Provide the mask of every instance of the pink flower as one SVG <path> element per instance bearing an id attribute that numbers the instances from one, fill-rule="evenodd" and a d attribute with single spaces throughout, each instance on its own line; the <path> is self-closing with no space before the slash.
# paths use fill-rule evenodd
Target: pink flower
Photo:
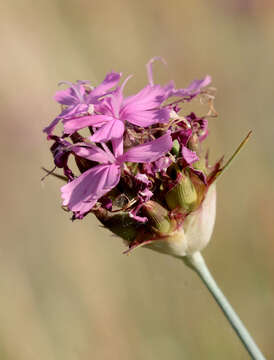
<path id="1" fill-rule="evenodd" d="M 69 89 L 58 91 L 55 95 L 54 99 L 66 108 L 52 121 L 50 125 L 43 130 L 47 135 L 51 135 L 53 130 L 61 119 L 68 119 L 76 116 L 83 113 L 87 112 L 90 105 L 98 103 L 99 99 L 106 95 L 110 93 L 110 89 L 111 89 L 117 85 L 121 77 L 121 73 L 110 72 L 112 73 L 108 73 L 102 83 L 87 93 L 84 85 L 89 84 L 89 81 L 78 81 L 74 84 L 69 82 L 62 82 L 59 84 L 66 84 L 70 85 Z"/>
<path id="2" fill-rule="evenodd" d="M 63 205 L 73 212 L 72 219 L 81 219 L 91 211 L 109 229 L 126 240 L 130 249 L 152 243 L 157 247 L 163 240 L 164 245 L 173 252 L 173 239 L 175 248 L 180 248 L 175 238 L 184 231 L 189 233 L 188 220 L 204 206 L 207 194 L 220 170 L 221 162 L 217 163 L 213 168 L 209 166 L 207 156 L 201 152 L 201 144 L 208 134 L 207 114 L 199 118 L 192 112 L 188 115 L 179 114 L 182 106 L 200 94 L 212 101 L 213 95 L 203 88 L 208 85 L 211 79 L 207 76 L 201 80 L 195 80 L 186 88 L 176 89 L 173 80 L 163 85 L 154 83 L 152 69 L 155 60 L 165 61 L 160 58 L 154 58 L 147 63 L 148 84 L 138 92 L 130 96 L 124 96 L 124 88 L 131 77 L 126 78 L 122 84 L 118 85 L 121 74 L 112 72 L 108 74 L 102 83 L 95 88 L 91 88 L 87 81 L 78 81 L 74 84 L 69 83 L 67 90 L 58 91 L 55 98 L 62 107 L 62 111 L 44 131 L 54 143 L 51 148 L 56 168 L 63 169 L 64 177 L 54 173 L 55 168 L 48 172 L 68 181 L 61 189 Z M 76 178 L 69 166 L 69 158 L 73 154 L 80 174 Z M 54 129 L 61 119 L 63 126 L 63 136 L 53 135 Z M 78 131 L 85 128 L 86 132 Z"/>
<path id="3" fill-rule="evenodd" d="M 167 94 L 167 89 L 159 85 L 148 85 L 136 94 L 128 97 L 124 98 L 123 93 L 124 86 L 130 77 L 128 77 L 121 86 L 116 89 L 112 94 L 102 100 L 99 104 L 95 106 L 95 110 L 96 114 L 88 116 L 72 118 L 64 122 L 64 133 L 69 134 L 88 126 L 92 126 L 96 129 L 94 135 L 89 138 L 94 142 L 106 142 L 113 139 L 118 139 L 122 137 L 124 133 L 126 121 L 134 125 L 146 128 L 154 124 L 168 122 L 170 111 L 168 108 L 161 108 L 160 106 L 165 99 Z"/>
<path id="4" fill-rule="evenodd" d="M 123 163 L 128 162 L 145 163 L 155 161 L 169 151 L 172 146 L 172 140 L 170 134 L 168 133 L 155 140 L 130 148 L 127 152 L 114 156 L 110 151 L 106 145 L 104 145 L 104 150 L 94 145 L 78 145 L 72 146 L 70 150 L 76 155 L 89 160 L 99 162 L 100 164 L 86 171 L 76 179 L 70 182 L 61 188 L 63 201 L 63 205 L 82 216 L 90 210 L 100 198 L 117 185 L 120 179 Z"/>

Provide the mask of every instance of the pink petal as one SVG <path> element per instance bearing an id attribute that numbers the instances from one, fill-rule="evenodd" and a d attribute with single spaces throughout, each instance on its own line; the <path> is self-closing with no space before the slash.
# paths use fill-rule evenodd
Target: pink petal
<path id="1" fill-rule="evenodd" d="M 43 131 L 44 132 L 48 135 L 48 136 L 52 134 L 52 132 L 57 125 L 60 120 L 60 118 L 55 118 L 50 124 L 50 125 L 44 128 Z"/>
<path id="2" fill-rule="evenodd" d="M 112 139 L 112 145 L 115 158 L 116 158 L 122 155 L 123 153 L 123 144 L 124 144 L 123 140 L 123 136 L 121 137 L 116 139 Z"/>
<path id="3" fill-rule="evenodd" d="M 106 94 L 106 92 L 117 85 L 120 80 L 122 73 L 121 73 L 112 72 L 108 73 L 102 83 L 100 84 L 90 93 L 89 97 L 100 97 Z"/>
<path id="4" fill-rule="evenodd" d="M 43 129 L 43 132 L 47 133 L 47 135 L 51 135 L 58 123 L 61 119 L 71 115 L 72 114 L 76 114 L 82 112 L 86 110 L 87 105 L 81 104 L 77 105 L 73 105 L 68 107 L 61 112 L 50 124 L 50 125 Z"/>
<path id="5" fill-rule="evenodd" d="M 171 89 L 167 89 L 159 85 L 152 86 L 148 85 L 135 95 L 128 97 L 123 101 L 123 105 L 122 109 L 120 113 L 120 118 L 128 121 L 138 126 L 147 127 L 153 124 L 161 122 L 167 122 L 169 119 L 169 110 L 164 108 L 162 109 L 159 108 L 162 103 L 167 97 Z"/>
<path id="6" fill-rule="evenodd" d="M 120 179 L 120 167 L 114 164 L 109 165 L 99 165 L 95 167 L 90 169 L 74 180 L 61 188 L 61 190 L 63 201 L 63 205 L 68 207 L 71 211 L 80 212 L 81 216 L 82 215 L 89 211 L 101 197 L 111 190 L 112 188 L 116 186 Z"/>
<path id="7" fill-rule="evenodd" d="M 75 132 L 76 131 L 89 126 L 95 126 L 99 127 L 103 125 L 109 121 L 112 120 L 112 117 L 104 115 L 88 115 L 90 116 L 75 117 L 70 119 L 66 119 L 63 121 L 64 127 L 64 133 L 69 135 Z"/>
<path id="8" fill-rule="evenodd" d="M 69 88 L 65 90 L 61 90 L 57 92 L 56 93 L 54 97 L 55 100 L 61 104 L 66 105 L 71 105 L 76 104 L 78 99 L 77 98 L 75 92 L 72 88 Z"/>
<path id="9" fill-rule="evenodd" d="M 56 101 L 62 104 L 67 105 L 75 105 L 80 103 L 84 103 L 85 87 L 82 85 L 88 83 L 87 81 L 77 81 L 76 83 L 72 83 L 68 81 L 62 81 L 57 85 L 61 85 L 65 84 L 70 86 L 68 89 L 59 91 L 56 93 L 54 97 Z"/>
<path id="10" fill-rule="evenodd" d="M 111 104 L 111 100 L 110 96 L 108 97 L 106 97 L 101 100 L 96 104 L 94 104 L 94 112 L 97 114 L 102 114 L 107 115 L 113 117 L 113 113 Z"/>
<path id="11" fill-rule="evenodd" d="M 156 85 L 152 86 L 148 85 L 140 91 L 135 95 L 130 96 L 124 99 L 123 105 L 123 109 L 129 106 L 133 106 L 138 110 L 149 109 L 153 109 L 161 104 L 165 98 L 166 94 L 166 92 L 165 88 L 159 85 Z"/>
<path id="12" fill-rule="evenodd" d="M 90 137 L 90 141 L 95 142 L 106 142 L 113 139 L 117 139 L 122 137 L 125 129 L 123 121 L 122 121 L 118 119 L 111 118 L 113 119 L 109 121 L 98 130 L 96 131 L 94 135 Z"/>
<path id="13" fill-rule="evenodd" d="M 189 85 L 188 90 L 191 91 L 196 92 L 201 90 L 201 88 L 208 86 L 211 82 L 211 76 L 207 75 L 206 74 L 205 78 L 204 78 L 200 80 L 195 80 Z"/>
<path id="14" fill-rule="evenodd" d="M 149 82 L 149 83 L 152 87 L 154 84 L 153 78 L 152 65 L 154 62 L 160 60 L 164 65 L 168 65 L 167 64 L 164 58 L 160 57 L 161 56 L 157 56 L 150 59 L 150 60 L 146 65 L 148 78 Z"/>
<path id="15" fill-rule="evenodd" d="M 170 96 L 194 96 L 200 93 L 201 89 L 204 87 L 208 86 L 211 82 L 211 77 L 208 75 L 204 78 L 200 80 L 194 80 L 187 88 L 175 90 L 175 89 L 171 92 Z"/>
<path id="16" fill-rule="evenodd" d="M 170 117 L 170 110 L 167 108 L 159 108 L 161 109 L 149 110 L 137 111 L 127 115 L 127 117 L 123 116 L 129 120 L 127 121 L 135 125 L 145 128 L 158 123 L 166 123 L 169 121 Z"/>
<path id="17" fill-rule="evenodd" d="M 88 145 L 88 144 L 85 146 L 77 146 L 77 145 L 70 147 L 71 151 L 78 156 L 85 158 L 89 160 L 98 162 L 102 164 L 111 163 L 115 162 L 115 159 L 111 152 L 107 152 L 103 150 L 97 146 L 93 145 Z"/>
<path id="18" fill-rule="evenodd" d="M 62 84 L 68 85 L 70 86 L 69 90 L 71 90 L 71 94 L 76 97 L 75 98 L 78 104 L 79 103 L 84 103 L 84 99 L 86 92 L 85 87 L 82 85 L 87 84 L 89 84 L 89 81 L 85 81 L 79 80 L 75 83 L 73 83 L 69 81 L 62 81 L 57 84 L 60 85 L 64 85 Z"/>
<path id="19" fill-rule="evenodd" d="M 121 86 L 116 89 L 115 92 L 112 93 L 109 98 L 109 103 L 113 116 L 117 118 L 121 118 L 120 116 L 120 112 L 123 101 L 123 91 L 125 86 L 128 81 L 132 76 L 133 75 L 129 75 L 123 82 Z"/>
<path id="20" fill-rule="evenodd" d="M 84 113 L 88 111 L 88 105 L 86 104 L 78 103 L 80 104 L 72 105 L 64 109 L 58 117 L 59 118 L 66 119 L 74 117 L 79 116 L 79 114 Z"/>
<path id="21" fill-rule="evenodd" d="M 183 158 L 187 163 L 189 165 L 199 160 L 199 158 L 196 153 L 197 152 L 192 151 L 185 146 L 182 146 L 182 156 Z"/>
<path id="22" fill-rule="evenodd" d="M 134 147 L 130 149 L 123 155 L 118 158 L 118 162 L 125 162 L 127 161 L 140 163 L 144 163 L 148 162 L 149 163 L 155 161 L 168 152 L 172 147 L 172 139 L 169 132 L 159 138 L 150 142 L 140 145 Z"/>

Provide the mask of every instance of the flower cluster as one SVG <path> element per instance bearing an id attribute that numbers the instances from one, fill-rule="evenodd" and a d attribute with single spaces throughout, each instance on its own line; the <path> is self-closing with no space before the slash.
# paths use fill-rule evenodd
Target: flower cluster
<path id="1" fill-rule="evenodd" d="M 131 96 L 124 96 L 124 89 L 131 76 L 127 77 L 119 86 L 122 73 L 110 72 L 98 86 L 94 87 L 87 81 L 79 81 L 75 83 L 63 82 L 69 88 L 57 92 L 55 96 L 56 101 L 61 104 L 61 112 L 44 130 L 48 139 L 53 141 L 51 148 L 55 165 L 53 173 L 57 167 L 62 169 L 67 183 L 61 189 L 63 206 L 73 212 L 73 219 L 80 219 L 92 212 L 111 231 L 125 239 L 130 249 L 143 245 L 156 248 L 160 251 L 183 255 L 204 247 L 211 234 L 215 216 L 215 187 L 213 183 L 220 168 L 220 161 L 210 168 L 207 156 L 202 153 L 201 144 L 208 134 L 208 118 L 214 115 L 212 89 L 207 88 L 212 79 L 208 76 L 200 80 L 195 80 L 186 88 L 176 89 L 173 81 L 165 85 L 154 84 L 152 69 L 152 63 L 160 58 L 153 58 L 147 65 L 148 83 L 143 89 Z M 185 104 L 195 98 L 210 104 L 208 114 L 198 117 L 194 112 L 186 113 Z M 78 175 L 73 169 L 69 162 L 71 158 L 75 159 Z M 194 224 L 199 223 L 199 233 L 192 234 Z M 57 129 L 62 124 L 62 136 L 56 135 Z M 187 233 L 191 234 L 191 243 L 187 239 Z M 182 246 L 182 235 L 184 239 Z"/>

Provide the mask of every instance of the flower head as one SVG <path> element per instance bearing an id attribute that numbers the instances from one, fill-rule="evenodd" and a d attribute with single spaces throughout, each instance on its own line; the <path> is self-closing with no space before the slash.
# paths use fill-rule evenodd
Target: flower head
<path id="1" fill-rule="evenodd" d="M 208 157 L 202 151 L 201 144 L 208 134 L 208 119 L 212 112 L 202 116 L 194 113 L 186 113 L 184 103 L 199 97 L 209 102 L 212 110 L 212 93 L 206 88 L 212 79 L 208 76 L 201 80 L 195 80 L 186 88 L 176 89 L 173 81 L 163 85 L 153 83 L 152 63 L 162 58 L 154 58 L 147 64 L 148 84 L 134 95 L 124 96 L 126 84 L 130 76 L 119 86 L 121 74 L 116 72 L 109 73 L 101 84 L 93 89 L 86 80 L 70 84 L 68 89 L 57 92 L 55 99 L 62 105 L 62 111 L 44 130 L 52 142 L 51 149 L 56 167 L 63 169 L 67 184 L 61 187 L 63 206 L 73 213 L 73 219 L 80 219 L 92 213 L 109 229 L 126 241 L 129 251 L 139 246 L 146 246 L 162 252 L 183 256 L 202 249 L 210 239 L 214 224 L 216 195 L 214 181 L 221 171 L 221 160 L 211 167 L 208 162 Z M 69 166 L 69 158 L 74 158 L 79 171 L 77 175 Z M 56 125 L 60 120 L 63 125 L 63 133 L 56 135 Z"/>

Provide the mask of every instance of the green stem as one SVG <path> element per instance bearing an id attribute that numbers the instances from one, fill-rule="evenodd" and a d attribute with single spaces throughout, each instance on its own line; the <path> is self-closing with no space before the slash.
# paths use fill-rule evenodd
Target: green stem
<path id="1" fill-rule="evenodd" d="M 265 360 L 265 358 L 256 344 L 247 330 L 238 316 L 235 312 L 218 286 L 215 281 L 208 269 L 206 264 L 200 252 L 197 252 L 192 255 L 186 256 L 182 258 L 186 264 L 196 272 L 204 283 L 212 295 L 237 334 L 242 342 L 246 349 L 249 353 L 252 359 L 257 360 Z"/>

